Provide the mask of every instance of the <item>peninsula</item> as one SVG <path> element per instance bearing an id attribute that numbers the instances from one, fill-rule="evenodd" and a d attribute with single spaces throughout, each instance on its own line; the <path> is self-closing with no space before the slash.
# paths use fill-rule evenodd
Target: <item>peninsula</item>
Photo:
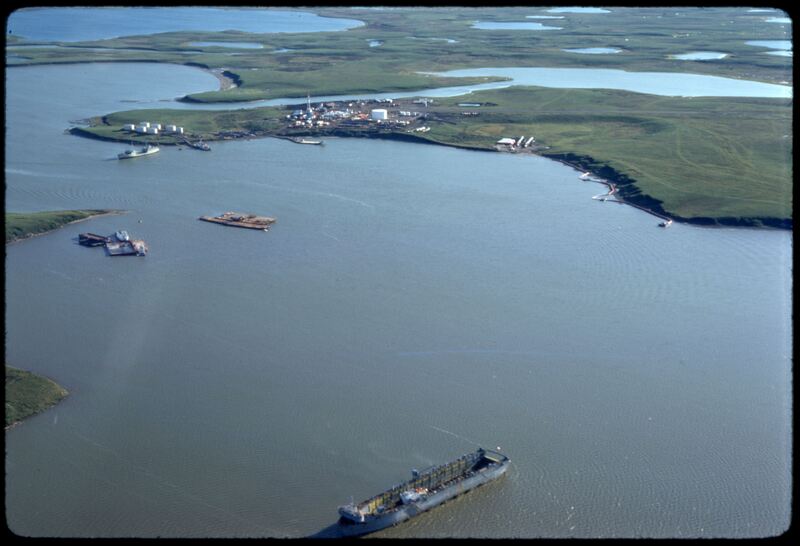
<path id="1" fill-rule="evenodd" d="M 51 380 L 35 374 L 6 365 L 5 396 L 5 425 L 6 429 L 35 414 L 39 413 L 61 401 L 68 393 L 65 389 Z"/>
<path id="2" fill-rule="evenodd" d="M 66 225 L 102 215 L 119 214 L 123 211 L 108 209 L 90 209 L 86 210 L 51 211 L 26 213 L 12 212 L 6 212 L 6 244 L 23 239 L 51 232 Z"/>
<path id="3" fill-rule="evenodd" d="M 544 30 L 530 19 L 548 12 L 542 8 L 404 8 L 388 10 L 337 7 L 308 9 L 321 16 L 360 19 L 365 25 L 344 31 L 299 33 L 175 32 L 85 42 L 42 44 L 16 52 L 13 65 L 99 61 L 142 61 L 184 64 L 211 71 L 224 82 L 218 90 L 183 96 L 183 102 L 242 103 L 240 110 L 141 110 L 100 115 L 73 133 L 107 139 L 134 141 L 121 127 L 145 119 L 183 126 L 186 138 L 206 141 L 258 137 L 366 137 L 402 139 L 497 152 L 500 139 L 534 136 L 538 145 L 533 151 L 612 181 L 618 188 L 617 198 L 680 221 L 709 225 L 792 227 L 792 98 L 670 97 L 604 89 L 558 89 L 520 86 L 480 91 L 403 110 L 421 113 L 407 118 L 389 108 L 388 121 L 410 121 L 409 125 L 382 123 L 358 127 L 343 118 L 329 125 L 296 126 L 291 116 L 308 96 L 384 94 L 503 80 L 497 76 L 458 78 L 431 75 L 452 69 L 491 67 L 546 67 L 624 70 L 629 73 L 656 71 L 710 75 L 784 85 L 792 81 L 792 57 L 766 54 L 764 47 L 750 45 L 756 25 L 763 40 L 789 40 L 790 26 L 764 23 L 765 15 L 740 8 L 615 8 L 603 14 L 571 13 L 546 22 Z M 296 96 L 297 106 L 255 108 L 244 101 Z M 680 60 L 681 55 L 710 48 L 710 44 L 726 53 L 720 58 L 700 61 Z M 245 41 L 260 44 L 261 48 L 236 50 L 223 45 Z M 365 115 L 384 106 L 372 103 L 350 107 Z M 606 54 L 580 54 L 575 51 L 606 50 Z M 170 144 L 170 137 L 159 138 L 159 144 Z M 519 30 L 523 24 L 540 30 Z"/>

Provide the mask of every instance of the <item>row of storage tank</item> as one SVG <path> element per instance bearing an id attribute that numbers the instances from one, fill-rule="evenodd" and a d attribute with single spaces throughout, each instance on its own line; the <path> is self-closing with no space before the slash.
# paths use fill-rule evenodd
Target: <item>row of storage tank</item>
<path id="1" fill-rule="evenodd" d="M 143 134 L 152 134 L 157 135 L 162 131 L 162 124 L 159 123 L 143 122 L 138 125 L 130 124 L 123 125 L 123 129 L 127 131 Z M 163 128 L 163 133 L 178 134 L 184 134 L 184 128 L 176 125 L 165 125 Z"/>

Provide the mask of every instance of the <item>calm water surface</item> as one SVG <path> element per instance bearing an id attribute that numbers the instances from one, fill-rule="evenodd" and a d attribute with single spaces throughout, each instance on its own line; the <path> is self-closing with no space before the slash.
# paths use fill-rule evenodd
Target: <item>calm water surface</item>
<path id="1" fill-rule="evenodd" d="M 553 13 L 610 13 L 610 11 L 602 8 L 586 7 L 561 7 L 547 10 L 548 12 Z"/>
<path id="2" fill-rule="evenodd" d="M 533 85 L 560 88 L 599 88 L 620 89 L 637 92 L 668 96 L 729 96 L 772 97 L 792 97 L 792 87 L 788 86 L 713 76 L 683 73 L 637 72 L 609 69 L 552 68 L 530 67 L 509 67 L 453 70 L 435 73 L 436 75 L 454 77 L 483 76 L 497 76 L 511 78 L 512 82 L 497 82 L 486 86 Z"/>
<path id="3" fill-rule="evenodd" d="M 6 520 L 12 531 L 25 536 L 112 537 L 303 537 L 335 521 L 337 504 L 368 496 L 410 476 L 410 470 L 449 459 L 479 445 L 502 448 L 514 461 L 507 477 L 378 536 L 389 537 L 747 537 L 780 534 L 790 519 L 791 388 L 790 269 L 792 234 L 782 231 L 656 227 L 656 219 L 633 208 L 592 201 L 600 186 L 579 180 L 577 171 L 545 159 L 385 141 L 330 139 L 320 148 L 273 139 L 215 143 L 211 153 L 166 147 L 156 156 L 123 163 L 112 158 L 125 146 L 64 135 L 69 121 L 118 109 L 124 99 L 159 100 L 217 85 L 210 74 L 161 65 L 160 78 L 142 65 L 114 64 L 100 77 L 83 66 L 7 68 L 6 209 L 15 211 L 105 207 L 129 210 L 124 216 L 98 218 L 6 248 L 6 362 L 54 378 L 72 393 L 63 403 L 6 433 Z M 119 228 L 145 239 L 152 250 L 146 258 L 112 258 L 74 243 L 79 232 L 111 233 Z M 241 209 L 279 218 L 270 233 L 229 229 L 197 221 L 198 215 Z"/>
<path id="4" fill-rule="evenodd" d="M 748 45 L 777 49 L 786 50 L 792 49 L 792 40 L 753 40 L 745 42 Z"/>
<path id="5" fill-rule="evenodd" d="M 584 54 L 612 54 L 619 53 L 623 50 L 617 48 L 599 47 L 595 47 L 591 48 L 565 49 L 562 50 L 568 52 Z"/>
<path id="6" fill-rule="evenodd" d="M 671 58 L 679 60 L 691 60 L 695 61 L 714 60 L 721 60 L 729 55 L 726 53 L 707 51 L 699 51 L 697 52 L 691 52 L 683 54 L 672 55 Z"/>
<path id="7" fill-rule="evenodd" d="M 540 23 L 530 22 L 477 22 L 471 27 L 476 29 L 493 30 L 561 30 L 562 27 L 547 26 Z"/>
<path id="8" fill-rule="evenodd" d="M 188 45 L 202 47 L 222 47 L 231 48 L 254 49 L 263 49 L 263 44 L 252 42 L 226 42 L 206 41 L 204 42 L 189 42 Z"/>
<path id="9" fill-rule="evenodd" d="M 239 31 L 260 33 L 275 32 L 296 32 L 339 31 L 362 26 L 362 22 L 356 20 L 325 18 L 308 12 L 253 9 L 212 8 L 200 7 L 159 7 L 157 12 L 151 7 L 79 8 L 48 8 L 22 8 L 11 13 L 6 24 L 6 33 L 32 40 L 63 41 L 77 41 L 106 39 L 123 36 L 140 35 L 179 31 L 222 31 L 234 29 Z"/>

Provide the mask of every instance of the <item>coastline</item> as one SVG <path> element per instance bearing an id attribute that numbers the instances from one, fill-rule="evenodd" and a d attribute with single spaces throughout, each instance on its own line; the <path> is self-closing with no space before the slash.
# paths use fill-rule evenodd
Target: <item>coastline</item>
<path id="1" fill-rule="evenodd" d="M 559 162 L 580 172 L 589 172 L 610 190 L 614 190 L 615 202 L 631 206 L 662 219 L 704 227 L 727 227 L 793 230 L 793 219 L 762 217 L 696 217 L 686 218 L 663 209 L 660 201 L 640 192 L 633 179 L 598 161 L 591 157 L 566 152 L 564 153 L 533 153 L 536 155 Z M 408 133 L 370 133 L 351 131 L 332 130 L 326 134 L 294 134 L 290 135 L 259 133 L 251 133 L 245 138 L 274 138 L 289 139 L 299 136 L 354 138 L 371 138 L 412 142 L 444 146 L 473 151 L 504 153 L 494 148 L 481 148 L 438 141 Z M 118 142 L 126 142 L 128 140 L 102 136 L 78 127 L 68 128 L 69 134 L 100 140 Z M 213 136 L 203 138 L 207 141 L 224 140 Z M 162 145 L 179 145 L 179 143 L 162 142 Z"/>
<path id="2" fill-rule="evenodd" d="M 44 412 L 61 402 L 69 395 L 69 391 L 51 379 L 47 377 L 25 370 L 6 365 L 6 407 L 7 417 L 10 407 L 13 414 L 22 412 L 21 417 L 5 425 L 5 432 L 21 424 L 30 417 Z"/>
<path id="3" fill-rule="evenodd" d="M 70 224 L 75 224 L 95 218 L 104 216 L 119 215 L 127 214 L 128 211 L 120 210 L 110 210 L 108 211 L 89 215 L 83 218 L 64 223 L 55 228 L 36 233 L 30 233 L 20 237 L 16 237 L 6 242 L 6 246 L 18 243 L 30 239 L 55 232 Z"/>

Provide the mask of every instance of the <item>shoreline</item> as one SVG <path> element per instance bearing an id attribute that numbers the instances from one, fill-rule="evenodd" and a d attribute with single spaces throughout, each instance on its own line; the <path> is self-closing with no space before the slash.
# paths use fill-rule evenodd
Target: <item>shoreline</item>
<path id="1" fill-rule="evenodd" d="M 67 222 L 55 228 L 41 232 L 35 233 L 30 233 L 22 237 L 17 237 L 6 242 L 6 246 L 19 243 L 33 238 L 45 235 L 50 234 L 63 228 L 68 225 L 75 224 L 95 218 L 104 216 L 121 215 L 126 214 L 130 211 L 120 210 L 110 210 L 110 211 L 87 216 L 87 217 Z"/>
<path id="2" fill-rule="evenodd" d="M 585 156 L 569 152 L 559 153 L 533 153 L 535 155 L 559 162 L 580 172 L 589 172 L 610 190 L 614 189 L 615 202 L 631 206 L 657 217 L 666 220 L 703 227 L 725 227 L 793 230 L 793 219 L 764 217 L 700 217 L 686 218 L 663 209 L 660 201 L 649 196 L 638 193 L 634 180 L 589 156 Z M 344 138 L 371 138 L 412 142 L 450 147 L 473 151 L 505 153 L 494 148 L 480 148 L 438 141 L 408 133 L 366 133 L 358 134 L 352 131 L 339 131 L 333 130 L 328 134 L 298 134 L 288 135 L 251 133 L 248 137 L 234 138 L 203 138 L 207 141 L 226 140 L 243 140 L 247 138 L 274 138 L 289 139 L 299 136 L 313 136 L 317 138 L 333 137 Z M 125 142 L 129 140 L 97 135 L 78 127 L 68 128 L 69 134 L 100 140 L 118 142 Z M 180 143 L 170 143 L 166 142 L 161 145 L 180 145 Z"/>
<path id="3" fill-rule="evenodd" d="M 41 407 L 4 426 L 6 432 L 22 424 L 30 418 L 45 412 L 59 404 L 70 395 L 68 390 L 49 377 L 11 366 L 6 365 L 6 378 L 8 379 L 10 369 L 12 375 L 17 375 L 16 380 L 11 382 L 21 381 L 29 385 L 31 382 L 48 385 L 50 393 L 44 393 L 49 395 L 42 406 L 43 399 L 40 397 L 34 401 Z M 18 395 L 14 395 L 14 404 L 21 401 Z M 30 404 L 30 400 L 26 401 Z"/>

